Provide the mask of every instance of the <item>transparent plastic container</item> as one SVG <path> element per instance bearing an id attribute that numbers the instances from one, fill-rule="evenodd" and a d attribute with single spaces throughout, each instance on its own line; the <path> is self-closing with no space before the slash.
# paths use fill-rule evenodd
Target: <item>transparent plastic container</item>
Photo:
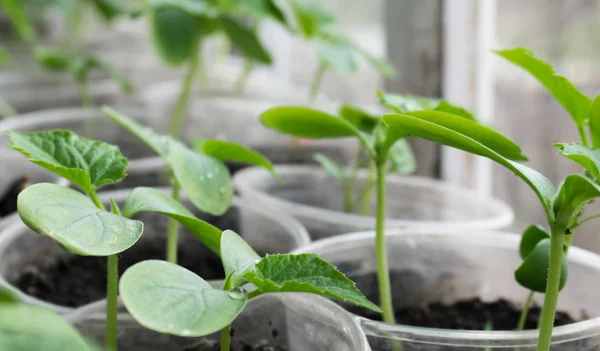
<path id="1" fill-rule="evenodd" d="M 232 346 L 235 351 L 243 350 L 246 345 L 261 345 L 267 343 L 274 346 L 284 347 L 289 351 L 370 351 L 369 346 L 365 336 L 354 318 L 337 305 L 321 297 L 311 295 L 287 293 L 289 294 L 271 294 L 260 296 L 250 301 L 245 309 L 233 324 L 234 334 L 232 338 Z M 122 306 L 118 318 L 118 351 L 176 351 L 207 350 L 199 347 L 213 345 L 219 342 L 220 332 L 204 337 L 178 337 L 154 332 L 143 327 L 130 316 Z M 82 334 L 102 346 L 105 340 L 105 302 L 101 301 L 76 310 L 66 317 Z"/>
<path id="2" fill-rule="evenodd" d="M 488 231 L 483 229 L 462 229 L 430 228 L 425 230 L 411 229 L 396 229 L 386 231 L 386 236 L 394 307 L 416 306 L 436 302 L 450 304 L 456 301 L 480 297 L 483 301 L 507 300 L 521 307 L 530 293 L 515 282 L 514 271 L 522 262 L 518 252 L 520 236 L 508 233 Z M 388 324 L 358 317 L 374 351 L 392 350 L 392 340 L 401 340 L 404 351 L 486 351 L 491 350 L 534 351 L 537 343 L 537 331 L 482 331 L 470 331 L 437 329 Z M 572 246 L 568 253 L 569 273 L 567 285 L 560 293 L 558 310 L 568 312 L 574 319 L 583 321 L 555 328 L 552 350 L 573 351 L 598 350 L 600 346 L 600 305 L 598 301 L 598 285 L 600 281 L 600 256 Z M 357 287 L 372 301 L 378 301 L 374 236 L 372 231 L 338 236 L 315 242 L 296 251 L 316 253 L 338 267 L 357 283 Z M 544 294 L 535 294 L 535 302 L 541 306 Z"/>
<path id="3" fill-rule="evenodd" d="M 261 207 L 235 197 L 231 208 L 224 214 L 220 216 L 207 215 L 196 210 L 186 197 L 182 195 L 182 203 L 199 218 L 209 222 L 222 230 L 229 229 L 236 231 L 260 254 L 273 253 L 286 253 L 309 243 L 310 239 L 304 227 L 291 217 L 276 211 L 266 211 Z M 35 233 L 18 220 L 0 232 L 0 284 L 17 293 L 23 301 L 46 306 L 62 313 L 70 312 L 72 308 L 47 302 L 28 295 L 26 291 L 21 291 L 14 285 L 19 276 L 27 270 L 34 270 L 44 265 L 54 264 L 61 258 L 72 256 L 49 238 Z M 136 253 L 136 257 L 143 256 L 148 249 L 156 253 L 156 246 L 163 250 L 163 245 L 155 243 L 165 241 L 168 225 L 168 217 L 153 213 L 146 213 L 135 217 L 144 222 L 144 232 L 140 240 L 131 248 L 121 255 L 121 263 L 128 258 L 124 255 Z M 184 228 L 180 226 L 179 246 L 180 258 L 187 257 L 186 261 L 195 267 L 202 258 L 211 255 L 209 260 L 220 267 L 220 260 L 217 255 L 211 252 L 192 234 Z M 121 208 L 132 189 L 99 193 L 99 197 L 108 207 L 111 195 Z M 159 257 L 148 258 L 163 259 L 161 252 Z M 213 280 L 218 284 L 222 284 L 221 280 Z M 166 192 L 170 190 L 166 188 L 160 189 Z"/>
<path id="4" fill-rule="evenodd" d="M 220 90 L 217 85 L 213 91 L 193 94 L 190 99 L 181 139 L 190 144 L 197 138 L 218 138 L 240 143 L 253 148 L 262 153 L 274 163 L 313 163 L 313 155 L 317 152 L 323 153 L 342 164 L 348 164 L 352 157 L 356 152 L 357 142 L 351 138 L 322 141 L 307 140 L 297 141 L 288 136 L 282 135 L 260 124 L 259 116 L 270 108 L 282 105 L 306 105 L 306 101 L 295 96 L 271 87 L 266 91 L 260 87 L 249 86 L 246 94 L 242 95 Z M 163 129 L 168 128 L 169 119 L 180 90 L 180 84 L 175 82 L 156 85 L 141 93 L 141 100 L 154 114 L 154 120 L 163 121 Z M 318 106 L 334 112 L 336 106 L 327 102 L 323 102 Z"/>
<path id="5" fill-rule="evenodd" d="M 373 189 L 370 205 L 370 216 L 345 213 L 343 209 L 343 188 L 340 181 L 327 175 L 318 167 L 299 165 L 278 165 L 274 168 L 281 177 L 281 182 L 273 179 L 269 173 L 257 167 L 248 168 L 236 174 L 234 178 L 235 187 L 242 197 L 254 203 L 261 203 L 270 208 L 276 208 L 293 216 L 306 226 L 313 240 L 360 230 L 373 229 L 375 225 L 374 213 L 376 208 L 375 189 Z M 491 197 L 485 197 L 466 189 L 454 186 L 445 182 L 417 176 L 387 175 L 387 212 L 386 227 L 413 227 L 442 226 L 446 228 L 471 228 L 496 229 L 510 225 L 513 220 L 513 211 L 504 203 Z M 367 174 L 363 172 L 358 175 L 355 187 L 355 193 L 359 193 L 367 179 Z"/>

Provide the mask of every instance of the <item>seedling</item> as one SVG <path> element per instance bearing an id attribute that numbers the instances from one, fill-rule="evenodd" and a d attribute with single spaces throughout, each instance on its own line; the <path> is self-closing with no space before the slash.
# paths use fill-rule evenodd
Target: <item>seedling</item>
<path id="1" fill-rule="evenodd" d="M 0 96 L 0 119 L 14 115 L 17 113 L 13 107 Z M 0 46 L 0 68 L 4 68 L 9 67 L 11 63 L 11 59 L 4 47 Z"/>
<path id="2" fill-rule="evenodd" d="M 380 312 L 378 307 L 366 299 L 353 283 L 334 267 L 314 254 L 304 254 L 294 255 L 288 254 L 268 255 L 262 258 L 240 237 L 230 229 L 222 233 L 220 246 L 222 262 L 227 278 L 222 289 L 216 289 L 200 277 L 182 267 L 163 261 L 145 261 L 132 266 L 123 274 L 119 286 L 123 303 L 135 320 L 147 328 L 163 333 L 189 337 L 205 336 L 221 330 L 221 351 L 230 351 L 230 332 L 231 324 L 244 309 L 248 301 L 261 295 L 271 293 L 295 292 L 316 294 L 356 304 Z M 257 289 L 249 291 L 244 287 L 251 282 Z"/>
<path id="3" fill-rule="evenodd" d="M 455 115 L 434 111 L 410 113 L 383 116 L 383 120 L 389 127 L 389 135 L 391 139 L 410 137 L 418 137 L 456 148 L 491 159 L 508 169 L 528 184 L 536 194 L 544 210 L 550 230 L 549 234 L 531 227 L 525 234 L 521 243 L 520 252 L 524 259 L 523 264 L 515 271 L 515 276 L 520 284 L 537 291 L 542 290 L 545 294 L 541 318 L 537 351 L 548 351 L 550 347 L 558 295 L 566 277 L 566 262 L 564 258 L 565 246 L 570 244 L 574 228 L 579 224 L 578 218 L 585 205 L 595 198 L 600 196 L 600 188 L 592 177 L 575 174 L 567 176 L 557 189 L 546 177 L 534 170 L 514 161 L 525 160 L 519 147 L 495 131 Z M 597 152 L 578 144 L 559 144 L 562 153 L 575 159 L 589 170 L 597 168 L 593 155 Z"/>
<path id="4" fill-rule="evenodd" d="M 130 118 L 110 108 L 104 108 L 104 112 L 115 122 L 133 134 L 145 143 L 164 159 L 171 175 L 172 191 L 172 198 L 179 202 L 180 196 L 180 189 L 184 191 L 196 207 L 202 211 L 215 215 L 221 215 L 230 207 L 233 196 L 233 188 L 231 182 L 231 177 L 227 168 L 222 161 L 239 161 L 262 166 L 274 173 L 273 167 L 269 160 L 258 153 L 236 143 L 212 139 L 208 140 L 197 139 L 194 146 L 196 153 L 182 143 L 169 136 L 160 135 Z M 167 261 L 177 264 L 178 220 L 170 219 L 167 240 Z"/>
<path id="5" fill-rule="evenodd" d="M 269 110 L 262 114 L 261 120 L 264 125 L 281 133 L 303 138 L 318 139 L 353 137 L 357 138 L 374 166 L 376 178 L 377 199 L 375 237 L 377 260 L 377 268 L 381 308 L 383 312 L 383 321 L 394 324 L 394 318 L 384 233 L 386 209 L 386 183 L 385 178 L 389 169 L 414 169 L 414 162 L 407 141 L 390 133 L 387 126 L 383 120 L 351 106 L 346 106 L 341 109 L 340 117 L 306 107 L 277 107 Z M 395 102 L 401 101 L 402 96 L 387 95 L 380 93 L 380 97 L 385 105 L 397 111 L 408 107 Z M 461 109 L 446 102 L 431 102 L 431 106 L 441 106 L 445 108 Z M 480 125 L 466 117 L 459 117 L 472 125 Z M 509 141 L 498 133 L 492 132 L 495 136 L 508 143 Z M 520 153 L 513 153 L 508 156 L 521 157 Z M 410 113 L 422 114 L 428 111 Z"/>

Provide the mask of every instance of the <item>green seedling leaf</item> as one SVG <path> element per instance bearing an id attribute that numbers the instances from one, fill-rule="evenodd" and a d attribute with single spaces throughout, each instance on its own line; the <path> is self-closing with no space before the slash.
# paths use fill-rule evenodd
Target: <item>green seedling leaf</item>
<path id="1" fill-rule="evenodd" d="M 379 97 L 381 104 L 394 111 L 401 114 L 405 112 L 425 110 L 433 110 L 439 105 L 441 101 L 437 99 L 433 99 L 419 96 L 409 95 L 389 94 L 381 91 L 377 91 L 377 96 Z"/>
<path id="2" fill-rule="evenodd" d="M 2 307 L 2 305 L 7 304 L 19 303 L 20 301 L 17 295 L 11 291 L 5 288 L 0 288 L 0 310 Z"/>
<path id="3" fill-rule="evenodd" d="M 398 74 L 394 66 L 390 62 L 385 59 L 374 56 L 367 52 L 361 48 L 357 47 L 357 50 L 359 50 L 367 61 L 374 69 L 378 71 L 381 76 L 388 79 L 393 78 Z"/>
<path id="4" fill-rule="evenodd" d="M 552 66 L 540 59 L 535 57 L 532 51 L 522 48 L 515 48 L 513 49 L 498 51 L 496 53 L 511 62 L 527 71 L 539 81 L 556 99 L 567 111 L 571 116 L 577 125 L 583 127 L 588 116 L 591 100 L 581 92 L 566 78 L 555 73 Z"/>
<path id="5" fill-rule="evenodd" d="M 258 152 L 237 143 L 214 139 L 207 140 L 198 138 L 194 141 L 193 146 L 194 151 L 199 152 L 220 160 L 225 161 L 241 162 L 263 167 L 269 171 L 276 179 L 278 176 L 271 162 L 264 156 Z"/>
<path id="6" fill-rule="evenodd" d="M 86 61 L 85 74 L 88 75 L 90 70 L 97 69 L 99 70 L 119 85 L 120 89 L 128 94 L 134 90 L 132 82 L 126 77 L 117 69 L 113 66 L 106 62 L 96 57 L 91 56 L 87 56 Z"/>
<path id="7" fill-rule="evenodd" d="M 510 160 L 490 148 L 471 136 L 478 138 L 478 131 L 487 128 L 478 124 L 460 117 L 454 117 L 473 125 L 473 130 L 466 130 L 465 134 L 451 129 L 446 126 L 441 124 L 437 124 L 435 119 L 430 121 L 407 115 L 387 115 L 383 117 L 384 121 L 390 128 L 388 134 L 391 134 L 390 139 L 397 138 L 397 139 L 409 136 L 418 137 L 462 150 L 488 158 L 502 165 L 513 172 L 527 183 L 537 195 L 544 208 L 547 218 L 550 220 L 554 218 L 552 203 L 556 190 L 553 184 L 548 179 L 538 172 L 530 168 Z M 507 149 L 514 149 L 512 146 Z M 434 112 L 438 114 L 442 112 Z"/>
<path id="8" fill-rule="evenodd" d="M 118 147 L 78 136 L 72 132 L 56 130 L 28 133 L 8 132 L 12 148 L 24 154 L 30 161 L 43 167 L 67 179 L 88 193 L 105 184 L 118 182 L 126 176 L 125 172 L 128 162 L 119 151 Z"/>
<path id="9" fill-rule="evenodd" d="M 73 63 L 73 56 L 62 50 L 58 48 L 52 47 L 43 46 L 35 47 L 34 55 L 38 63 L 45 69 L 50 71 L 63 72 L 71 70 Z"/>
<path id="10" fill-rule="evenodd" d="M 11 60 L 10 56 L 4 47 L 0 46 L 0 67 L 1 67 L 5 68 L 10 66 L 11 64 Z"/>
<path id="11" fill-rule="evenodd" d="M 88 351 L 97 350 L 85 342 L 76 329 L 55 312 L 39 306 L 13 303 L 11 304 L 0 304 L 0 349 L 10 351 L 26 350 L 47 351 L 60 351 L 69 350 Z"/>
<path id="12" fill-rule="evenodd" d="M 184 11 L 189 14 L 193 16 L 204 16 L 213 18 L 220 15 L 220 11 L 215 5 L 214 7 L 213 1 L 184 0 L 150 0 L 150 4 L 152 8 L 156 8 L 171 7 Z"/>
<path id="13" fill-rule="evenodd" d="M 502 134 L 468 119 L 448 113 L 436 111 L 414 111 L 405 113 L 405 115 L 415 117 L 422 120 L 431 122 L 466 136 L 484 145 L 508 160 L 524 161 L 528 159 L 523 155 L 520 147 Z M 388 143 L 394 140 L 397 134 L 392 133 L 391 138 L 388 139 Z M 407 134 L 399 135 L 402 137 Z M 389 120 L 393 120 L 392 116 Z"/>
<path id="14" fill-rule="evenodd" d="M 349 176 L 345 169 L 334 161 L 325 155 L 320 153 L 316 153 L 313 157 L 314 160 L 318 162 L 325 173 L 329 176 L 333 178 L 340 179 L 345 179 L 349 177 Z"/>
<path id="15" fill-rule="evenodd" d="M 416 169 L 416 161 L 414 155 L 410 146 L 408 142 L 404 139 L 400 139 L 389 149 L 388 153 L 388 157 L 391 164 L 390 171 L 394 173 L 398 173 L 407 174 L 413 173 Z"/>
<path id="16" fill-rule="evenodd" d="M 24 2 L 21 0 L 0 0 L 0 7 L 10 20 L 12 24 L 22 39 L 29 44 L 34 44 L 36 41 L 36 32 L 28 18 L 25 10 L 23 6 Z"/>
<path id="17" fill-rule="evenodd" d="M 293 11 L 293 15 L 301 33 L 306 37 L 312 37 L 321 32 L 328 27 L 335 23 L 335 17 L 330 13 L 326 11 L 321 7 L 315 4 L 302 0 L 301 1 L 293 0 L 290 3 Z"/>
<path id="18" fill-rule="evenodd" d="M 443 99 L 435 108 L 436 111 L 446 112 L 455 115 L 460 116 L 469 120 L 474 121 L 478 120 L 476 116 L 472 113 L 466 109 L 452 104 L 444 100 Z"/>
<path id="19" fill-rule="evenodd" d="M 521 258 L 524 259 L 532 252 L 538 243 L 542 240 L 546 239 L 550 239 L 550 235 L 542 228 L 535 225 L 530 225 L 523 233 L 521 239 L 519 251 Z"/>
<path id="20" fill-rule="evenodd" d="M 150 128 L 145 126 L 131 118 L 109 107 L 104 106 L 102 110 L 110 119 L 131 133 L 146 144 L 162 157 L 166 157 L 168 153 L 169 147 L 170 137 L 161 135 L 155 132 Z"/>
<path id="21" fill-rule="evenodd" d="M 194 205 L 202 211 L 215 215 L 221 215 L 230 207 L 233 197 L 233 188 L 230 174 L 226 166 L 220 161 L 204 154 L 196 153 L 183 144 L 177 141 L 171 141 L 166 161 L 170 165 L 177 180 Z"/>
<path id="22" fill-rule="evenodd" d="M 574 142 L 572 143 L 558 143 L 553 145 L 559 149 L 559 154 L 572 160 L 579 164 L 592 174 L 596 179 L 600 179 L 600 149 L 591 149 Z"/>
<path id="23" fill-rule="evenodd" d="M 589 117 L 589 127 L 590 127 L 593 146 L 596 148 L 600 148 L 600 94 L 592 101 L 590 108 Z"/>
<path id="24" fill-rule="evenodd" d="M 362 131 L 366 133 L 371 134 L 375 128 L 380 122 L 381 118 L 373 115 L 366 111 L 358 107 L 348 104 L 343 104 L 339 110 L 339 114 L 342 118 L 351 123 L 357 128 Z"/>
<path id="25" fill-rule="evenodd" d="M 134 319 L 144 326 L 158 332 L 190 337 L 195 336 L 202 336 L 217 332 L 233 322 L 246 305 L 247 297 L 245 291 L 238 289 L 234 291 L 226 291 L 215 289 L 207 282 L 188 270 L 177 265 L 163 261 L 149 260 L 137 264 L 129 268 L 123 275 L 120 281 L 119 288 L 121 298 L 125 306 Z"/>
<path id="26" fill-rule="evenodd" d="M 165 63 L 175 66 L 179 66 L 185 62 L 191 57 L 194 50 L 197 50 L 198 43 L 200 39 L 200 33 L 195 16 L 180 7 L 170 6 L 159 6 L 153 8 L 151 15 L 152 31 L 155 46 L 159 55 Z"/>
<path id="27" fill-rule="evenodd" d="M 546 238 L 538 242 L 534 248 L 515 272 L 515 278 L 519 284 L 527 289 L 538 292 L 543 293 L 545 292 L 547 283 L 547 274 L 549 267 L 550 239 Z M 561 275 L 559 289 L 562 289 L 566 283 L 568 271 L 566 257 L 563 257 L 561 269 Z"/>
<path id="28" fill-rule="evenodd" d="M 237 234 L 229 229 L 223 232 L 221 239 L 221 253 L 220 253 L 227 280 L 226 285 L 229 290 L 242 286 L 248 282 L 244 277 L 246 273 L 254 268 L 255 264 L 259 262 L 262 258 Z"/>
<path id="29" fill-rule="evenodd" d="M 371 302 L 356 288 L 354 283 L 332 265 L 315 254 L 301 254 L 295 255 L 283 254 L 268 255 L 257 263 L 254 270 L 248 272 L 243 276 L 256 286 L 261 293 L 282 292 L 300 292 L 317 294 L 356 304 L 374 311 L 381 312 L 380 308 Z"/>
<path id="30" fill-rule="evenodd" d="M 568 222 L 572 217 L 576 213 L 591 200 L 600 196 L 600 187 L 588 178 L 582 175 L 576 174 L 567 176 L 559 188 L 553 202 L 553 208 L 556 218 L 564 219 Z"/>
<path id="31" fill-rule="evenodd" d="M 115 0 L 91 0 L 98 12 L 102 15 L 105 20 L 110 21 L 122 15 L 131 15 L 132 11 L 126 8 L 121 1 Z"/>
<path id="32" fill-rule="evenodd" d="M 141 237 L 143 230 L 143 222 L 130 220 L 97 208 L 93 202 L 86 196 L 70 188 L 48 183 L 39 183 L 28 187 L 19 194 L 17 202 L 18 213 L 25 224 L 38 234 L 50 237 L 68 251 L 72 253 L 84 256 L 107 256 L 123 252 L 134 244 Z"/>
<path id="33" fill-rule="evenodd" d="M 263 64 L 270 65 L 273 63 L 272 57 L 266 48 L 262 44 L 255 31 L 240 24 L 236 20 L 225 16 L 218 19 L 218 25 L 225 33 L 234 47 L 238 50 L 246 57 L 252 60 Z"/>
<path id="34" fill-rule="evenodd" d="M 186 208 L 167 194 L 155 188 L 143 187 L 138 187 L 132 191 L 126 200 L 122 213 L 125 218 L 132 218 L 139 213 L 152 212 L 159 213 L 170 217 L 178 221 L 191 232 L 210 249 L 219 255 L 220 251 L 221 230 L 197 218 Z"/>
<path id="35" fill-rule="evenodd" d="M 350 42 L 346 38 L 330 35 L 325 36 L 321 36 L 313 40 L 312 43 L 316 50 L 322 64 L 335 71 L 342 74 L 352 74 L 358 72 L 358 65 L 356 59 L 356 51 Z"/>

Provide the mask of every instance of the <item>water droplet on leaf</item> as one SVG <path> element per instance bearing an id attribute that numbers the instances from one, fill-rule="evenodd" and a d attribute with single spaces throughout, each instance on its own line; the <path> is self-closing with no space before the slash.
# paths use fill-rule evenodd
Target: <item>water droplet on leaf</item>
<path id="1" fill-rule="evenodd" d="M 246 298 L 246 292 L 243 288 L 239 287 L 240 288 L 236 288 L 229 292 L 229 296 L 234 299 L 241 300 Z"/>

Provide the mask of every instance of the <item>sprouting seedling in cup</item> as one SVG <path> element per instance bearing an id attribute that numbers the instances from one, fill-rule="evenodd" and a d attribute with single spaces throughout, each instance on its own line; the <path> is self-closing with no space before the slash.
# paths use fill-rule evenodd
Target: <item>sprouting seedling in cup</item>
<path id="1" fill-rule="evenodd" d="M 517 280 L 523 285 L 523 278 L 532 279 L 527 284 L 533 288 L 535 283 L 544 290 L 544 296 L 537 351 L 550 351 L 550 346 L 559 290 L 566 277 L 564 254 L 566 245 L 571 242 L 572 228 L 578 224 L 577 220 L 581 211 L 591 200 L 600 196 L 600 188 L 592 178 L 578 174 L 571 174 L 556 188 L 546 177 L 534 170 L 514 161 L 524 159 L 518 146 L 500 134 L 490 129 L 455 115 L 434 111 L 388 115 L 382 118 L 388 126 L 390 138 L 418 137 L 466 151 L 495 161 L 511 171 L 529 185 L 540 200 L 550 229 L 549 234 L 536 232 L 535 240 L 530 240 L 534 235 L 527 235 L 526 243 L 530 251 L 516 273 Z M 580 152 L 567 152 L 589 168 L 597 167 L 592 154 L 579 145 Z M 521 249 L 522 255 L 524 247 L 522 242 Z"/>
<path id="2" fill-rule="evenodd" d="M 195 207 L 204 212 L 216 215 L 221 215 L 230 207 L 233 196 L 233 188 L 229 171 L 222 161 L 239 161 L 262 166 L 274 173 L 273 167 L 269 160 L 260 154 L 241 145 L 235 143 L 218 140 L 197 140 L 194 146 L 196 151 L 192 150 L 183 143 L 169 136 L 160 135 L 130 118 L 110 108 L 104 108 L 104 112 L 115 122 L 133 134 L 145 143 L 164 159 L 171 175 L 172 191 L 172 198 L 179 202 L 181 189 L 187 195 Z M 169 220 L 169 227 L 167 235 L 167 261 L 177 264 L 178 221 L 175 217 Z"/>
<path id="3" fill-rule="evenodd" d="M 231 342 L 230 337 L 231 324 L 244 309 L 248 301 L 263 294 L 291 292 L 310 293 L 338 299 L 365 307 L 380 312 L 379 308 L 365 298 L 352 281 L 347 278 L 333 266 L 314 254 L 304 254 L 294 255 L 288 254 L 268 255 L 262 258 L 240 237 L 232 231 L 228 230 L 222 233 L 220 246 L 222 263 L 227 277 L 222 289 L 215 288 L 200 277 L 182 267 L 163 261 L 145 261 L 132 266 L 123 274 L 119 286 L 123 303 L 134 319 L 147 328 L 163 333 L 191 337 L 205 336 L 221 330 L 221 351 L 229 351 Z M 244 287 L 250 283 L 256 286 L 255 290 L 247 291 Z"/>
<path id="4" fill-rule="evenodd" d="M 374 166 L 376 177 L 377 201 L 375 226 L 376 230 L 375 240 L 376 244 L 378 283 L 379 283 L 380 305 L 383 311 L 383 318 L 385 322 L 394 323 L 394 313 L 392 304 L 391 289 L 384 232 L 386 211 L 386 175 L 389 169 L 398 168 L 399 165 L 407 165 L 408 170 L 414 166 L 408 143 L 402 138 L 398 138 L 390 134 L 382 119 L 369 114 L 359 109 L 347 106 L 341 110 L 340 118 L 311 108 L 287 106 L 274 108 L 264 112 L 260 118 L 265 126 L 281 133 L 303 138 L 316 139 L 323 139 L 353 137 L 357 138 Z M 402 108 L 389 102 L 390 107 L 398 111 Z M 446 102 L 444 106 L 453 106 Z M 470 120 L 466 116 L 462 116 L 466 120 Z M 426 113 L 426 111 L 412 113 Z"/>
<path id="5" fill-rule="evenodd" d="M 597 184 L 600 180 L 600 150 L 594 148 L 600 147 L 600 95 L 593 100 L 577 89 L 567 78 L 557 75 L 551 65 L 536 57 L 531 51 L 521 48 L 515 48 L 506 50 L 496 51 L 498 55 L 523 68 L 539 81 L 554 97 L 570 115 L 579 133 L 580 139 L 579 143 L 567 143 L 555 144 L 560 154 L 578 163 L 584 167 L 585 175 Z M 547 256 L 550 234 L 542 228 L 535 226 L 531 226 L 523 232 L 521 243 L 520 253 L 525 262 L 515 273 L 518 282 L 524 287 L 531 290 L 523 309 L 517 329 L 522 330 L 535 292 L 545 292 L 545 280 L 535 279 L 534 275 L 539 270 L 530 268 L 537 263 L 542 266 Z M 597 217 L 591 216 L 580 220 L 584 211 L 579 211 L 573 219 L 569 226 L 571 234 L 582 224 Z M 567 270 L 567 260 L 563 258 L 560 288 L 565 285 Z M 565 255 L 572 241 L 573 235 L 567 235 L 565 239 Z"/>

